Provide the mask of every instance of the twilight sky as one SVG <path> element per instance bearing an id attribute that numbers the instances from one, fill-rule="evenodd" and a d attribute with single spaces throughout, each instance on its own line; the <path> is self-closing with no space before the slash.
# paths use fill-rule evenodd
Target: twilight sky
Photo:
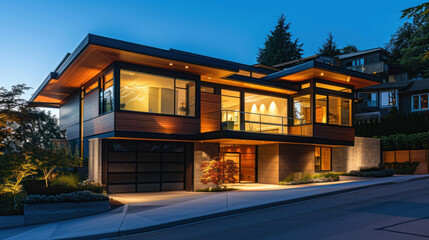
<path id="1" fill-rule="evenodd" d="M 86 35 L 90 33 L 165 49 L 172 48 L 248 64 L 255 64 L 258 48 L 263 46 L 267 33 L 274 28 L 278 16 L 283 12 L 291 26 L 293 37 L 298 37 L 304 45 L 304 56 L 313 55 L 330 32 L 334 34 L 339 47 L 349 44 L 355 44 L 361 49 L 365 49 L 383 46 L 404 20 L 400 19 L 400 10 L 417 5 L 425 1 L 410 0 L 402 1 L 396 0 L 326 1 L 314 0 L 310 1 L 300 0 L 253 1 L 247 0 L 239 1 L 225 0 L 139 1 L 85 0 L 61 1 L 55 0 L 43 1 L 0 0 L 0 86 L 8 88 L 13 84 L 24 83 L 34 88 L 25 95 L 27 99 L 61 60 L 67 52 L 71 52 Z"/>

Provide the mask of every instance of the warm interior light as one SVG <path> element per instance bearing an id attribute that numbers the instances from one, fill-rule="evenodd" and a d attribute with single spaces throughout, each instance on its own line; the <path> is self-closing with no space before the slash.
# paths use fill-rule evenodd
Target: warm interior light
<path id="1" fill-rule="evenodd" d="M 186 69 L 190 68 L 188 67 L 190 66 L 185 66 Z"/>
<path id="2" fill-rule="evenodd" d="M 174 65 L 172 64 L 174 63 L 169 63 L 170 66 Z"/>
<path id="3" fill-rule="evenodd" d="M 350 77 L 347 77 L 347 82 L 350 82 Z"/>
<path id="4" fill-rule="evenodd" d="M 208 79 L 211 79 L 211 77 L 208 77 Z"/>
<path id="5" fill-rule="evenodd" d="M 322 76 L 325 74 L 323 73 L 319 74 Z"/>

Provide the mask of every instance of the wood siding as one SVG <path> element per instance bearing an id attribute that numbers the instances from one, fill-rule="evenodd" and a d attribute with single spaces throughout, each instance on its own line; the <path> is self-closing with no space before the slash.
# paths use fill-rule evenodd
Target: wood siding
<path id="1" fill-rule="evenodd" d="M 221 101 L 221 97 L 222 96 L 213 94 L 205 93 L 201 93 L 201 132 L 205 132 L 218 131 L 220 130 L 220 119 Z"/>
<path id="2" fill-rule="evenodd" d="M 114 127 L 115 113 L 111 112 L 92 119 L 84 122 L 84 127 L 83 129 L 84 137 L 92 136 L 93 135 L 105 133 L 109 132 L 114 131 Z"/>
<path id="3" fill-rule="evenodd" d="M 334 140 L 350 141 L 354 141 L 354 128 L 349 127 L 333 126 L 317 124 L 314 124 L 314 128 L 313 133 L 314 131 L 314 137 L 324 138 Z"/>
<path id="4" fill-rule="evenodd" d="M 173 116 L 165 116 L 147 113 L 125 112 L 115 112 L 116 126 L 116 131 L 148 132 L 171 134 L 198 134 L 200 131 L 200 120 L 197 118 L 177 117 Z"/>
<path id="5" fill-rule="evenodd" d="M 59 116 L 60 116 L 59 120 L 59 125 L 61 130 L 66 130 L 66 139 L 69 140 L 74 139 L 79 137 L 79 104 L 80 106 L 79 92 L 77 92 L 73 94 L 62 103 L 61 103 L 59 111 Z"/>

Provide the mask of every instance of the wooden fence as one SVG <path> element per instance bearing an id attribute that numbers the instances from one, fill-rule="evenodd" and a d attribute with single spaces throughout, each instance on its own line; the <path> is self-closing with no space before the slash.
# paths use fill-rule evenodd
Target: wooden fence
<path id="1" fill-rule="evenodd" d="M 383 163 L 388 162 L 418 162 L 420 163 L 415 173 L 416 174 L 429 174 L 429 150 L 399 150 L 395 151 L 383 151 L 382 155 L 383 161 Z"/>

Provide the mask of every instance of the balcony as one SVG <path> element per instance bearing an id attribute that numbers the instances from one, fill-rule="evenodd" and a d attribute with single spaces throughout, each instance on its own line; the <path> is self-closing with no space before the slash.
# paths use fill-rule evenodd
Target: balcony
<path id="1" fill-rule="evenodd" d="M 267 134 L 292 135 L 295 136 L 312 136 L 312 124 L 305 124 L 305 119 L 300 119 L 271 115 L 229 110 L 222 110 L 220 111 L 208 113 L 204 118 L 208 121 L 200 123 L 203 125 L 211 125 L 210 129 L 213 130 L 234 131 L 249 132 Z M 220 118 L 222 121 L 215 121 Z M 220 124 L 216 127 L 214 124 Z"/>
<path id="2" fill-rule="evenodd" d="M 378 62 L 376 63 L 366 64 L 362 66 L 352 66 L 347 68 L 350 69 L 354 71 L 362 72 L 368 74 L 381 73 L 387 71 L 385 68 L 387 68 L 387 65 L 382 62 Z"/>

